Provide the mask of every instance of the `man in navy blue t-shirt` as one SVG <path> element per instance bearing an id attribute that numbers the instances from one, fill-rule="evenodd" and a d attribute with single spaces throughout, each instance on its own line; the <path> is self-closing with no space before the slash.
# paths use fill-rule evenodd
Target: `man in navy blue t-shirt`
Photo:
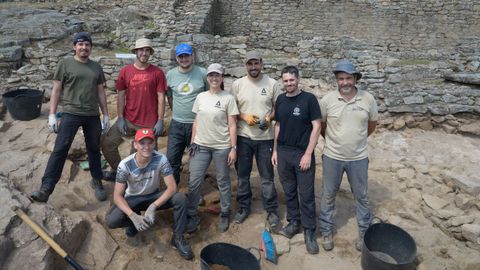
<path id="1" fill-rule="evenodd" d="M 321 127 L 320 121 L 321 113 L 318 101 L 314 95 L 299 89 L 299 70 L 293 66 L 287 66 L 282 71 L 282 76 L 285 92 L 278 97 L 275 106 L 275 131 L 274 148 L 272 156 L 272 164 L 277 167 L 280 180 L 284 191 L 287 209 L 286 219 L 289 223 L 279 233 L 289 238 L 299 233 L 302 225 L 304 230 L 306 249 L 311 254 L 317 254 L 319 250 L 315 234 L 316 228 L 314 187 L 315 173 L 315 161 L 314 150 L 320 135 Z"/>

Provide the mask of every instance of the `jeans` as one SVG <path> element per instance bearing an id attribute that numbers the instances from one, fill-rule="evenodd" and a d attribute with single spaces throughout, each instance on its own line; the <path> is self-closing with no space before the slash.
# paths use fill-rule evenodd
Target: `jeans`
<path id="1" fill-rule="evenodd" d="M 170 125 L 168 135 L 167 152 L 166 156 L 171 165 L 174 172 L 174 178 L 178 186 L 180 179 L 180 168 L 182 164 L 182 158 L 186 147 L 190 145 L 192 130 L 192 123 L 183 123 L 176 121 L 172 119 Z"/>
<path id="2" fill-rule="evenodd" d="M 100 147 L 101 125 L 99 116 L 80 116 L 67 113 L 63 113 L 61 119 L 61 124 L 60 124 L 53 151 L 50 156 L 42 180 L 42 188 L 52 193 L 61 176 L 65 162 L 67 158 L 69 149 L 80 126 L 82 127 L 84 135 L 88 157 L 90 172 L 93 179 L 102 179 L 102 172 L 100 158 Z"/>
<path id="3" fill-rule="evenodd" d="M 252 195 L 250 181 L 250 176 L 252 169 L 254 155 L 256 160 L 256 161 L 261 183 L 263 207 L 268 212 L 277 212 L 278 207 L 277 194 L 274 182 L 274 175 L 273 166 L 271 162 L 271 158 L 273 146 L 273 140 L 252 140 L 248 138 L 240 136 L 237 136 L 237 160 L 235 164 L 238 179 L 237 196 L 237 201 L 240 208 L 250 209 Z"/>
<path id="4" fill-rule="evenodd" d="M 322 235 L 326 235 L 332 233 L 334 228 L 333 217 L 335 205 L 335 200 L 336 194 L 340 186 L 344 172 L 346 172 L 347 176 L 355 201 L 357 223 L 359 227 L 359 235 L 362 237 L 372 221 L 373 217 L 369 208 L 368 193 L 368 158 L 354 161 L 344 161 L 333 159 L 323 155 L 323 186 L 321 198 L 319 224 Z"/>
<path id="5" fill-rule="evenodd" d="M 215 165 L 216 171 L 217 182 L 220 193 L 221 212 L 224 217 L 230 213 L 231 199 L 231 184 L 229 175 L 228 156 L 231 148 L 223 149 L 215 149 L 203 146 L 199 146 L 199 150 L 195 154 L 190 160 L 190 179 L 188 183 L 188 216 L 197 216 L 197 208 L 201 198 L 200 191 L 200 187 L 204 180 L 206 172 L 212 160 L 212 158 Z"/>
<path id="6" fill-rule="evenodd" d="M 187 202 L 185 194 L 177 192 L 164 204 L 156 210 L 174 208 L 174 234 L 181 235 L 184 233 L 187 219 L 186 212 L 186 202 Z M 125 198 L 129 206 L 135 213 L 140 214 L 140 212 L 146 210 L 149 206 L 152 203 L 162 195 L 164 191 L 159 191 L 148 195 L 134 196 Z M 109 228 L 134 227 L 132 222 L 124 212 L 119 209 L 115 204 L 106 215 L 106 223 Z"/>
<path id="7" fill-rule="evenodd" d="M 302 220 L 300 221 L 305 229 L 316 229 L 315 204 L 314 184 L 315 180 L 315 157 L 312 153 L 310 168 L 304 171 L 301 171 L 299 165 L 301 159 L 305 151 L 297 148 L 283 146 L 279 146 L 277 150 L 277 165 L 279 177 L 284 191 L 287 210 L 286 220 L 290 222 Z"/>

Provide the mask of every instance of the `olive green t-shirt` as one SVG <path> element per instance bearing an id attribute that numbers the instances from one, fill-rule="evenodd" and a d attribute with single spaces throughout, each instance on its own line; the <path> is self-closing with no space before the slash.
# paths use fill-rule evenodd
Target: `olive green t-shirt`
<path id="1" fill-rule="evenodd" d="M 95 116 L 99 115 L 99 104 L 97 90 L 97 85 L 105 83 L 105 77 L 101 66 L 96 62 L 89 59 L 87 63 L 83 63 L 76 60 L 72 57 L 61 59 L 54 74 L 53 80 L 57 80 L 61 82 L 62 90 L 60 101 L 63 105 L 63 112 L 83 116 Z"/>

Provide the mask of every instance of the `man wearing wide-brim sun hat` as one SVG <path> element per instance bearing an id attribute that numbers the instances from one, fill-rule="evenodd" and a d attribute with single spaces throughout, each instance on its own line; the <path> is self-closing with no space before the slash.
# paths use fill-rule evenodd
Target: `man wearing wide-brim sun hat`
<path id="1" fill-rule="evenodd" d="M 102 143 L 102 150 L 104 155 L 112 170 L 110 171 L 104 171 L 104 179 L 113 181 L 115 178 L 116 170 L 121 160 L 118 147 L 123 140 L 122 137 L 133 137 L 136 131 L 142 128 L 152 128 L 156 137 L 160 136 L 163 132 L 165 104 L 165 93 L 167 86 L 165 75 L 163 71 L 158 67 L 148 62 L 150 57 L 154 52 L 152 40 L 145 38 L 136 39 L 136 42 L 130 51 L 137 56 L 134 63 L 123 67 L 120 72 L 116 84 L 117 94 L 117 110 L 118 118 L 115 124 L 110 129 L 105 136 Z"/>

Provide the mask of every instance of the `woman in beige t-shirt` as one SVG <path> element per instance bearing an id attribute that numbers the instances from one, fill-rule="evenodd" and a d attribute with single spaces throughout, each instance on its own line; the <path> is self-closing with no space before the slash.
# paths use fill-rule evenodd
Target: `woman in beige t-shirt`
<path id="1" fill-rule="evenodd" d="M 214 63 L 209 66 L 207 72 L 207 80 L 210 86 L 209 90 L 198 95 L 193 106 L 192 110 L 196 115 L 192 130 L 192 141 L 189 149 L 190 153 L 190 177 L 188 185 L 188 215 L 186 232 L 190 233 L 196 230 L 200 222 L 197 211 L 200 198 L 199 188 L 205 177 L 205 173 L 213 159 L 215 165 L 218 187 L 220 192 L 221 210 L 219 224 L 219 228 L 221 232 L 228 231 L 231 200 L 231 184 L 229 174 L 229 167 L 236 162 L 236 149 L 237 127 L 236 119 L 239 112 L 234 98 L 230 93 L 223 90 L 223 77 L 224 69 L 219 63 Z"/>

